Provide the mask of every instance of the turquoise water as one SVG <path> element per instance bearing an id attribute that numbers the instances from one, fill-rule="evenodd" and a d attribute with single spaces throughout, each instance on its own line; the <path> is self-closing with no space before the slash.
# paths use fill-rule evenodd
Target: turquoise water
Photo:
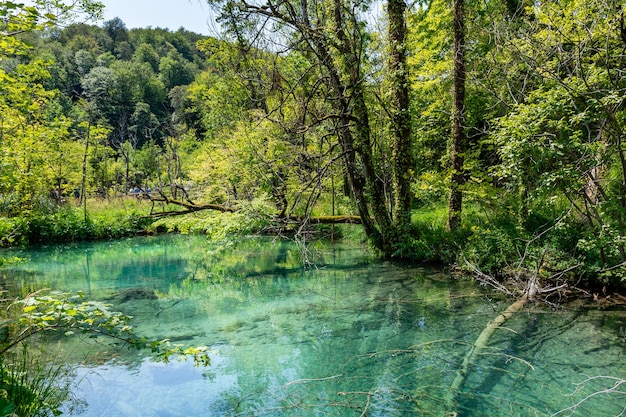
<path id="1" fill-rule="evenodd" d="M 619 385 L 626 377 L 626 312 L 566 308 L 555 310 L 540 305 L 528 307 L 498 330 L 470 373 L 463 390 L 452 405 L 445 400 L 459 365 L 485 324 L 508 305 L 496 293 L 435 269 L 376 261 L 363 247 L 340 244 L 318 245 L 307 250 L 307 268 L 302 265 L 302 249 L 290 242 L 256 238 L 225 246 L 207 243 L 201 236 L 163 236 L 3 253 L 29 259 L 5 272 L 5 279 L 25 291 L 47 288 L 68 291 L 84 291 L 89 298 L 116 303 L 114 309 L 133 316 L 133 324 L 140 335 L 170 339 L 190 345 L 205 345 L 211 348 L 211 367 L 199 368 L 188 362 L 156 363 L 136 351 L 121 350 L 85 339 L 68 338 L 51 344 L 50 351 L 59 352 L 74 368 L 75 399 L 65 410 L 83 416 L 443 416 L 455 410 L 459 416 L 611 416 L 624 414 L 626 383 Z M 158 298 L 121 299 L 116 296 L 129 289 L 142 289 Z"/>

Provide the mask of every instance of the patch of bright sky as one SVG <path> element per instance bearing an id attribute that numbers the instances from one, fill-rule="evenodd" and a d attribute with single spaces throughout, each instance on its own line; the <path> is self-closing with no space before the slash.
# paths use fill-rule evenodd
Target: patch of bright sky
<path id="1" fill-rule="evenodd" d="M 189 31 L 212 36 L 217 35 L 217 26 L 214 12 L 203 0 L 99 0 L 105 5 L 104 16 L 104 21 L 119 17 L 125 24 L 128 29 L 137 28 L 165 28 L 175 31 L 182 27 Z"/>

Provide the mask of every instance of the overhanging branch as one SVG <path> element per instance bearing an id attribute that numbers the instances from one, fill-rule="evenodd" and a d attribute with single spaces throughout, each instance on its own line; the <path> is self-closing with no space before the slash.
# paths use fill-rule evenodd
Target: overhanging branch
<path id="1" fill-rule="evenodd" d="M 163 194 L 159 197 L 149 197 L 153 203 L 158 202 L 175 205 L 184 208 L 184 210 L 173 210 L 158 212 L 151 211 L 149 218 L 163 218 L 184 215 L 206 210 L 211 210 L 226 213 L 226 212 L 233 213 L 240 211 L 241 209 L 237 207 L 228 206 L 217 204 L 197 204 L 169 198 Z M 319 216 L 312 217 L 291 215 L 285 216 L 275 216 L 272 220 L 277 223 L 295 223 L 302 224 L 306 223 L 313 224 L 362 224 L 361 216 L 349 215 Z"/>

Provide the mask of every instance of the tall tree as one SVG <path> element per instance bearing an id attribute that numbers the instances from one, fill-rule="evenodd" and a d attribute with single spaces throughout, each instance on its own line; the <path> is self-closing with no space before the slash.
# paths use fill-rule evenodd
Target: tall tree
<path id="1" fill-rule="evenodd" d="M 59 0 L 46 2 L 37 2 L 29 6 L 20 3 L 8 2 L 0 3 L 0 94 L 0 149 L 3 159 L 0 169 L 0 191 L 3 197 L 11 197 L 20 202 L 20 208 L 33 208 L 35 202 L 45 200 L 41 197 L 50 195 L 52 189 L 55 197 L 60 195 L 64 186 L 72 180 L 71 174 L 60 164 L 66 156 L 68 163 L 76 156 L 68 155 L 76 149 L 70 141 L 69 120 L 60 116 L 54 100 L 57 92 L 46 89 L 45 85 L 50 76 L 48 69 L 50 63 L 41 59 L 32 59 L 29 55 L 33 47 L 26 42 L 27 35 L 35 31 L 53 27 L 61 22 L 65 22 L 75 12 L 97 15 L 103 6 L 99 3 L 90 1 L 68 4 Z"/>
<path id="2" fill-rule="evenodd" d="M 248 34 L 259 40 L 260 31 L 270 29 L 272 36 L 270 41 L 284 43 L 288 51 L 300 51 L 310 64 L 302 75 L 316 71 L 320 83 L 315 94 L 324 93 L 329 110 L 324 120 L 336 139 L 349 187 L 366 233 L 374 244 L 388 257 L 399 253 L 409 236 L 397 226 L 405 228 L 410 217 L 407 212 L 410 205 L 410 191 L 408 186 L 410 158 L 410 143 L 406 108 L 400 108 L 407 100 L 406 85 L 399 85 L 405 77 L 404 50 L 404 2 L 397 2 L 389 7 L 394 22 L 390 30 L 391 41 L 397 50 L 389 61 L 395 77 L 390 80 L 394 92 L 393 117 L 400 122 L 399 128 L 393 128 L 391 137 L 387 139 L 395 153 L 389 165 L 378 152 L 379 148 L 372 138 L 371 103 L 368 99 L 368 80 L 367 75 L 369 35 L 365 30 L 367 11 L 371 4 L 346 0 L 285 0 L 251 3 L 241 1 L 222 3 L 222 23 L 239 36 Z M 390 176 L 386 171 L 390 166 L 393 173 L 392 191 L 388 191 L 383 179 Z M 395 200 L 399 207 L 394 219 L 391 200 Z"/>
<path id="3" fill-rule="evenodd" d="M 465 64 L 465 11 L 464 0 L 454 0 L 454 47 L 453 94 L 452 133 L 453 137 L 451 158 L 452 172 L 450 188 L 448 219 L 447 228 L 452 231 L 457 230 L 461 224 L 461 218 L 463 195 L 463 186 L 465 182 L 464 161 L 464 155 L 467 145 L 465 126 L 465 79 L 466 75 Z"/>
<path id="4" fill-rule="evenodd" d="M 406 35 L 406 3 L 402 0 L 388 0 L 387 5 L 388 22 L 389 62 L 390 83 L 392 91 L 391 123 L 393 143 L 394 170 L 393 174 L 395 190 L 395 221 L 398 232 L 407 234 L 410 224 L 411 194 L 410 187 L 412 178 L 411 173 L 414 169 L 412 154 L 411 129 L 411 124 L 409 108 L 409 88 L 406 58 L 407 54 Z"/>
<path id="5" fill-rule="evenodd" d="M 122 44 L 127 43 L 129 39 L 129 34 L 125 24 L 118 16 L 112 19 L 105 22 L 103 26 L 104 29 L 112 41 L 110 52 L 114 53 L 116 56 L 120 52 L 120 48 Z"/>

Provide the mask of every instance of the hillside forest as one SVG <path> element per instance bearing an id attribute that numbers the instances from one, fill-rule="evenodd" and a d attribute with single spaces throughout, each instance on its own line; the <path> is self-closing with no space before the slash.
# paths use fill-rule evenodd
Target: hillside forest
<path id="1" fill-rule="evenodd" d="M 327 236 L 365 239 L 384 258 L 454 265 L 496 283 L 505 278 L 526 283 L 531 276 L 539 289 L 577 286 L 607 291 L 623 287 L 626 275 L 626 30 L 623 3 L 617 0 L 505 1 L 442 0 L 376 3 L 358 0 L 272 0 L 248 3 L 244 0 L 210 0 L 219 15 L 220 35 L 204 36 L 183 29 L 127 28 L 122 19 L 98 20 L 104 5 L 90 1 L 36 0 L 30 6 L 11 1 L 0 1 L 0 240 L 3 246 L 114 237 L 159 231 L 202 232 L 217 240 L 238 234 L 265 233 L 306 240 Z"/>

